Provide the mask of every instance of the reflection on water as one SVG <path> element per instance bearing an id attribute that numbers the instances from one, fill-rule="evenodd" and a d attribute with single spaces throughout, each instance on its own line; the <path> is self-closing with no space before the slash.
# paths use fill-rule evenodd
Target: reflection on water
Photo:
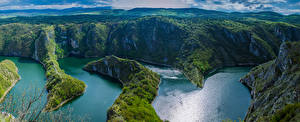
<path id="1" fill-rule="evenodd" d="M 198 88 L 193 85 L 178 71 L 167 68 L 156 67 L 150 66 L 146 66 L 155 72 L 159 73 L 162 77 L 159 92 L 159 94 L 153 103 L 154 108 L 160 117 L 164 120 L 169 120 L 172 122 L 184 122 L 188 121 L 191 122 L 195 121 L 212 122 L 219 122 L 226 119 L 238 120 L 239 118 L 243 119 L 245 117 L 251 98 L 248 89 L 239 82 L 239 79 L 251 69 L 247 67 L 242 67 L 226 68 L 219 70 L 213 75 L 209 77 L 206 81 L 203 89 Z"/>

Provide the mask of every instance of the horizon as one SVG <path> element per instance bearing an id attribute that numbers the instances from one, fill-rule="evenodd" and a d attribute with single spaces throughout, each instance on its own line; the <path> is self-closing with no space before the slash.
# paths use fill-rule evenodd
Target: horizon
<path id="1" fill-rule="evenodd" d="M 60 10 L 74 8 L 92 8 L 105 7 L 113 9 L 117 9 L 130 10 L 136 8 L 168 8 L 172 9 L 187 8 L 194 8 L 206 10 L 211 10 L 225 12 L 229 13 L 236 12 L 244 13 L 253 12 L 273 12 L 283 14 L 283 15 L 300 14 L 300 1 L 296 0 L 166 0 L 162 2 L 158 0 L 88 0 L 84 1 L 80 0 L 66 0 L 62 1 L 58 0 L 49 1 L 45 0 L 20 0 L 16 1 L 10 0 L 0 0 L 0 10 L 32 10 L 32 9 L 36 10 L 51 9 Z"/>
<path id="2" fill-rule="evenodd" d="M 35 11 L 50 10 L 61 11 L 75 9 L 91 9 L 108 10 L 119 10 L 130 11 L 136 9 L 171 9 L 175 10 L 186 9 L 195 9 L 207 11 L 211 11 L 227 13 L 239 13 L 243 14 L 252 13 L 266 13 L 271 12 L 269 13 L 274 13 L 285 16 L 294 15 L 300 15 L 300 13 L 285 14 L 273 11 L 244 11 L 240 12 L 236 11 L 230 11 L 232 12 L 227 11 L 211 10 L 199 8 L 158 8 L 140 7 L 128 9 L 116 9 L 109 7 L 77 7 L 72 7 L 70 8 L 62 8 L 64 9 L 51 8 L 35 9 L 36 8 L 30 9 L 13 9 L 1 10 L 0 8 L 0 12 L 10 12 L 15 13 L 27 11 Z M 77 14 L 75 15 L 79 15 L 81 14 Z M 94 14 L 89 14 L 92 15 Z M 66 15 L 68 15 L 67 13 Z M 96 13 L 95 15 L 97 15 Z"/>

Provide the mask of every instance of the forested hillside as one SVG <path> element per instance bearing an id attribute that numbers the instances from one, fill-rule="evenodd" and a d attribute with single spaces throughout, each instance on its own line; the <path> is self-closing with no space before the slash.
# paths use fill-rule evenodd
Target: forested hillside
<path id="1" fill-rule="evenodd" d="M 227 13 L 197 9 L 135 9 L 127 11 L 122 11 L 118 14 L 112 14 L 117 11 L 107 11 L 111 14 L 90 15 L 45 16 L 23 17 L 19 17 L 0 19 L 0 55 L 30 57 L 42 63 L 47 71 L 48 83 L 47 87 L 50 92 L 49 98 L 51 103 L 50 108 L 57 107 L 61 104 L 83 93 L 85 87 L 83 83 L 65 74 L 59 67 L 56 61 L 57 59 L 70 56 L 85 57 L 102 57 L 108 55 L 113 55 L 161 65 L 167 65 L 179 69 L 194 83 L 201 87 L 203 86 L 204 76 L 215 69 L 225 66 L 233 66 L 256 65 L 263 63 L 276 58 L 281 43 L 287 41 L 300 41 L 300 28 L 299 24 L 300 16 L 296 15 L 292 15 L 286 16 L 270 12 L 252 13 Z M 79 86 L 70 91 L 64 88 L 72 86 Z"/>

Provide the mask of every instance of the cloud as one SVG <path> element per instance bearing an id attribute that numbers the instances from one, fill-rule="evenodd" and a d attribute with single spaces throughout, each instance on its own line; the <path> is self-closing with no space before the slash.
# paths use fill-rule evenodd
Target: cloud
<path id="1" fill-rule="evenodd" d="M 197 6 L 192 6 L 195 7 L 205 9 L 213 10 L 217 10 L 231 12 L 250 12 L 267 11 L 271 11 L 278 12 L 284 14 L 300 13 L 300 2 L 299 5 L 295 4 L 292 4 L 292 2 L 288 0 L 194 0 L 197 2 Z"/>
<path id="2" fill-rule="evenodd" d="M 296 13 L 300 14 L 300 4 L 299 0 L 0 0 L 0 10 L 15 9 L 62 9 L 76 7 L 90 8 L 94 7 L 98 7 L 109 6 L 116 9 L 130 9 L 138 7 L 151 8 L 198 8 L 205 9 L 222 11 L 231 12 L 250 12 L 267 11 L 271 11 L 278 12 L 284 14 L 289 14 Z"/>
<path id="3" fill-rule="evenodd" d="M 111 5 L 113 8 L 124 9 L 141 8 L 141 7 L 148 8 L 188 8 L 195 4 L 194 0 L 112 0 Z"/>
<path id="4" fill-rule="evenodd" d="M 12 0 L 0 0 L 0 6 L 2 4 L 6 4 L 10 2 Z"/>
<path id="5" fill-rule="evenodd" d="M 33 9 L 63 9 L 77 7 L 86 8 L 103 7 L 107 5 L 85 5 L 74 3 L 70 3 L 72 4 L 63 4 L 47 5 L 36 5 L 32 4 L 28 5 L 18 5 L 4 6 L 0 7 L 0 10 L 16 10 Z"/>

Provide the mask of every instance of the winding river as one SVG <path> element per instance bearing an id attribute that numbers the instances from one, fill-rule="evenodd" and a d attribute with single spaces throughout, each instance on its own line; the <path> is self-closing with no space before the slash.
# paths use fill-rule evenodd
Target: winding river
<path id="1" fill-rule="evenodd" d="M 107 117 L 106 118 L 108 108 L 112 105 L 121 92 L 121 84 L 116 81 L 113 80 L 96 74 L 92 74 L 82 70 L 82 69 L 86 63 L 96 59 L 82 59 L 70 57 L 68 58 L 60 59 L 59 62 L 60 66 L 65 72 L 66 73 L 80 80 L 84 81 L 87 86 L 86 92 L 82 96 L 61 108 L 61 109 L 66 110 L 67 110 L 69 106 L 73 109 L 72 114 L 74 116 L 76 116 L 85 117 L 94 122 L 105 122 Z"/>
<path id="2" fill-rule="evenodd" d="M 148 68 L 158 73 L 162 76 L 159 90 L 159 94 L 153 103 L 153 105 L 159 116 L 164 120 L 170 120 L 171 122 L 200 121 L 204 121 L 217 122 L 228 119 L 235 120 L 242 119 L 245 117 L 251 98 L 248 89 L 239 82 L 238 83 L 239 78 L 249 72 L 250 68 L 244 67 L 222 68 L 207 78 L 203 89 L 198 88 L 191 84 L 179 71 L 168 68 L 156 67 L 147 65 Z M 106 121 L 106 113 L 108 108 L 110 107 L 121 92 L 121 84 L 109 78 L 89 73 L 83 70 L 82 69 L 85 64 L 95 59 L 89 59 L 73 58 L 71 57 L 58 60 L 62 69 L 68 74 L 83 81 L 87 84 L 87 88 L 85 94 L 62 107 L 60 110 L 67 111 L 70 107 L 72 110 L 72 118 L 83 117 L 92 121 L 102 122 Z M 29 94 L 34 93 L 33 89 L 40 88 L 44 88 L 46 83 L 45 72 L 41 65 L 31 59 L 10 57 L 0 57 L 0 61 L 5 59 L 9 59 L 15 62 L 19 69 L 19 73 L 22 78 L 11 91 L 9 95 L 19 96 L 23 95 L 24 91 Z M 46 103 L 46 95 L 42 97 L 41 103 Z"/>
<path id="3" fill-rule="evenodd" d="M 19 101 L 24 100 L 22 99 L 28 100 L 36 93 L 39 95 L 44 89 L 44 93 L 40 100 L 33 105 L 34 107 L 32 108 L 36 108 L 42 110 L 44 105 L 45 105 L 47 98 L 47 93 L 44 88 L 46 83 L 45 71 L 44 70 L 41 64 L 38 63 L 28 58 L 12 57 L 8 57 L 0 56 L 0 61 L 7 59 L 8 59 L 14 62 L 18 68 L 18 72 L 21 77 L 21 78 L 12 89 L 7 96 L 3 104 L 11 104 L 12 102 L 10 101 L 14 101 L 13 103 L 15 103 L 17 107 L 14 108 L 17 109 L 21 109 L 20 107 L 22 102 Z M 16 114 L 10 110 L 7 112 L 11 113 Z M 13 96 L 14 100 L 10 99 L 11 97 L 8 96 Z M 16 111 L 18 110 L 14 110 L 12 111 Z"/>

